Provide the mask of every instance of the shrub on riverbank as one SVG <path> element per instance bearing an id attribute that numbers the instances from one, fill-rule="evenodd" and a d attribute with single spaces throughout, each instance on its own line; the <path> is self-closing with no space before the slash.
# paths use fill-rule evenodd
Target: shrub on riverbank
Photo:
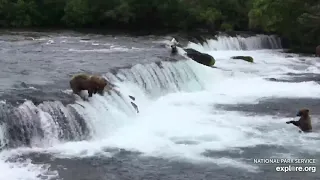
<path id="1" fill-rule="evenodd" d="M 320 40 L 320 6 L 316 1 L 310 2 L 299 0 L 189 0 L 97 0 L 0 0 L 0 16 L 3 17 L 0 21 L 0 27 L 58 27 L 81 28 L 97 28 L 137 30 L 146 29 L 153 30 L 157 29 L 178 30 L 191 30 L 197 28 L 209 29 L 212 31 L 222 30 L 223 31 L 243 31 L 252 30 L 266 32 L 276 33 L 288 39 L 294 45 L 315 47 Z"/>

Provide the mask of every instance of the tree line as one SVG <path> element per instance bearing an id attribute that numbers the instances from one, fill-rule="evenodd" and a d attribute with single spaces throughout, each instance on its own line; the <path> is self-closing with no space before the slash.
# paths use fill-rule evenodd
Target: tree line
<path id="1" fill-rule="evenodd" d="M 214 31 L 247 31 L 276 33 L 288 39 L 291 43 L 300 47 L 313 47 L 320 43 L 320 3 L 316 0 L 0 0 L 0 28 L 28 28 L 37 27 L 50 28 L 54 27 L 65 28 L 86 28 L 119 29 L 136 30 L 145 29 L 156 30 L 163 29 L 173 31 L 178 30 L 187 31 L 191 31 L 198 28 Z"/>

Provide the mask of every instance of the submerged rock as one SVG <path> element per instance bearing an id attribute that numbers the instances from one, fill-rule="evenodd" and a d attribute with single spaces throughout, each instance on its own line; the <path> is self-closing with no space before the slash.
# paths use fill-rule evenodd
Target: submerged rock
<path id="1" fill-rule="evenodd" d="M 277 81 L 279 80 L 275 78 L 267 78 L 267 80 L 272 81 L 278 82 Z"/>
<path id="2" fill-rule="evenodd" d="M 246 61 L 252 63 L 254 62 L 253 58 L 250 56 L 234 56 L 230 58 L 234 59 L 238 59 Z"/>
<path id="3" fill-rule="evenodd" d="M 211 55 L 199 52 L 193 49 L 189 48 L 183 50 L 187 51 L 186 52 L 188 57 L 201 64 L 208 66 L 213 66 L 215 64 L 215 60 Z"/>

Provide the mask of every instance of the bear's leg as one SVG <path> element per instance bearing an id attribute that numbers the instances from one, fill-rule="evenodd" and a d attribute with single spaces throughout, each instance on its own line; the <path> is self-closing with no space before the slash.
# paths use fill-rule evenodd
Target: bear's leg
<path id="1" fill-rule="evenodd" d="M 290 124 L 292 124 L 298 127 L 300 126 L 300 122 L 298 121 L 289 121 L 285 123 Z"/>
<path id="2" fill-rule="evenodd" d="M 88 93 L 89 95 L 87 96 L 92 97 L 94 90 L 90 89 L 89 88 Z"/>
<path id="3" fill-rule="evenodd" d="M 97 93 L 101 95 L 102 96 L 104 96 L 104 90 L 97 90 Z"/>
<path id="4" fill-rule="evenodd" d="M 81 98 L 85 101 L 89 101 L 88 97 L 84 96 L 82 97 Z"/>
<path id="5" fill-rule="evenodd" d="M 300 127 L 300 122 L 298 121 L 293 121 L 292 124 L 298 127 Z"/>
<path id="6" fill-rule="evenodd" d="M 76 94 L 80 96 L 80 94 L 81 90 L 76 89 L 72 89 L 74 95 L 75 94 Z"/>
<path id="7" fill-rule="evenodd" d="M 73 94 L 75 94 L 81 97 L 81 90 L 73 90 Z"/>

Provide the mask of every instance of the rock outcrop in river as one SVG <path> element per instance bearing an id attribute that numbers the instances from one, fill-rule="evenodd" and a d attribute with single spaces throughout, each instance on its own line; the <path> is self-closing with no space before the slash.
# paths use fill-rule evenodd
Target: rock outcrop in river
<path id="1" fill-rule="evenodd" d="M 253 58 L 250 56 L 234 56 L 230 58 L 234 59 L 238 59 L 246 61 L 252 63 L 254 62 Z"/>
<path id="2" fill-rule="evenodd" d="M 193 49 L 189 48 L 183 50 L 187 51 L 186 52 L 188 57 L 201 64 L 208 66 L 213 66 L 215 64 L 215 60 L 211 55 L 199 52 Z"/>

